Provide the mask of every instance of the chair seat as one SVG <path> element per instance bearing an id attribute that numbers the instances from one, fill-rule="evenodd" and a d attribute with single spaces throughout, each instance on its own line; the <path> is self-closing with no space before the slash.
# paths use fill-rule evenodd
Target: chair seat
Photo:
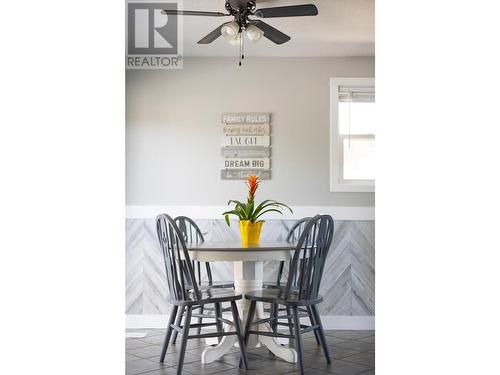
<path id="1" fill-rule="evenodd" d="M 298 292 L 291 292 L 287 300 L 284 296 L 284 289 L 278 288 L 274 289 L 270 288 L 268 289 L 264 289 L 252 291 L 245 294 L 245 298 L 252 301 L 272 303 L 273 304 L 292 305 L 296 305 L 300 306 L 309 305 L 320 303 L 324 298 L 320 295 L 313 299 L 303 300 L 298 300 Z"/>
<path id="2" fill-rule="evenodd" d="M 276 283 L 268 282 L 267 282 L 262 284 L 262 288 L 265 289 L 277 289 L 284 290 L 286 287 L 286 281 L 284 284 L 278 285 Z M 292 286 L 291 289 L 294 290 L 298 290 L 298 287 L 294 286 Z"/>
<path id="3" fill-rule="evenodd" d="M 216 288 L 214 289 L 221 288 L 234 288 L 234 282 L 232 281 L 213 281 L 211 285 L 206 282 L 200 283 L 202 284 L 198 286 L 202 289 L 211 289 Z"/>
<path id="4" fill-rule="evenodd" d="M 233 286 L 227 287 L 225 288 L 221 286 L 215 286 L 203 285 L 199 286 L 200 290 L 209 290 L 213 288 L 217 291 L 218 291 L 224 288 L 227 291 L 231 293 L 234 292 Z M 207 305 L 202 308 L 206 311 L 215 311 L 215 307 L 212 305 Z M 222 307 L 222 311 L 224 312 L 231 311 L 231 306 L 226 306 L 228 307 Z M 223 283 L 225 282 L 220 282 Z"/>
<path id="5" fill-rule="evenodd" d="M 278 285 L 274 282 L 263 282 L 262 287 L 262 288 L 266 289 L 270 289 L 283 288 L 286 286 L 284 285 Z"/>
<path id="6" fill-rule="evenodd" d="M 216 281 L 218 282 L 213 282 L 211 285 L 207 282 L 203 282 L 203 283 L 198 285 L 198 289 L 202 290 L 221 289 L 234 289 L 234 283 L 230 281 Z M 189 283 L 186 288 L 188 290 L 192 290 L 193 286 Z"/>
<path id="7" fill-rule="evenodd" d="M 203 310 L 206 311 L 211 312 L 215 311 L 215 307 L 212 305 L 205 305 L 207 306 L 203 306 Z M 231 307 L 230 306 L 224 307 L 221 306 L 222 313 L 223 312 L 231 311 Z M 195 309 L 201 308 L 201 304 L 199 307 L 195 307 Z"/>
<path id="8" fill-rule="evenodd" d="M 193 292 L 190 292 L 186 300 L 174 300 L 169 298 L 169 302 L 174 305 L 182 305 L 186 306 L 201 305 L 215 303 L 227 302 L 234 301 L 242 299 L 242 294 L 238 294 L 232 290 L 228 289 L 209 289 L 205 290 L 200 290 L 201 295 L 201 299 L 197 300 Z"/>

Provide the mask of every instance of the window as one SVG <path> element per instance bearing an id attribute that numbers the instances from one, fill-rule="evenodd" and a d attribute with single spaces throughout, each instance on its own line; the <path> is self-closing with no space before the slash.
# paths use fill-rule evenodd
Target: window
<path id="1" fill-rule="evenodd" d="M 373 78 L 331 78 L 331 121 L 330 144 L 330 191 L 339 192 L 373 192 L 375 180 L 375 161 L 374 157 L 375 141 L 375 126 L 374 122 L 375 98 L 375 86 Z"/>

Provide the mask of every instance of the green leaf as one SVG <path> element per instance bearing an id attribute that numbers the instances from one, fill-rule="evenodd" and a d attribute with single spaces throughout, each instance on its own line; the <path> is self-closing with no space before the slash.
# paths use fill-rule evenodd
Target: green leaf
<path id="1" fill-rule="evenodd" d="M 233 215 L 237 216 L 240 220 L 242 219 L 242 215 L 240 211 L 236 210 L 230 210 L 225 212 L 221 214 L 224 215 L 226 219 L 226 223 L 228 223 L 229 218 L 228 217 L 229 215 Z"/>
<path id="2" fill-rule="evenodd" d="M 266 200 L 262 202 L 261 202 L 254 211 L 253 215 L 254 217 L 264 208 L 270 206 L 274 204 L 272 200 Z"/>
<path id="3" fill-rule="evenodd" d="M 226 214 L 225 216 L 225 220 L 228 226 L 230 227 L 229 215 Z"/>
<path id="4" fill-rule="evenodd" d="M 241 209 L 245 209 L 245 204 L 239 201 L 235 200 L 229 200 L 228 205 L 230 205 L 232 203 L 236 205 L 236 207 L 240 207 Z"/>
<path id="5" fill-rule="evenodd" d="M 257 219 L 264 214 L 270 212 L 277 212 L 281 214 L 284 214 L 279 209 L 271 208 L 266 210 L 265 210 L 260 213 L 260 214 L 255 217 L 255 221 Z"/>
<path id="6" fill-rule="evenodd" d="M 239 212 L 235 210 L 231 210 L 229 211 L 223 212 L 222 215 L 226 215 L 231 214 L 238 216 L 239 216 Z"/>
<path id="7" fill-rule="evenodd" d="M 259 209 L 268 202 L 272 202 L 274 201 L 267 199 L 269 200 L 265 200 L 258 205 L 256 209 L 257 210 Z"/>
<path id="8" fill-rule="evenodd" d="M 247 207 L 245 211 L 245 220 L 251 220 L 254 206 L 254 202 L 253 200 L 251 201 L 249 200 L 247 204 Z"/>
<path id="9" fill-rule="evenodd" d="M 228 205 L 232 203 L 235 204 L 235 208 L 234 210 L 239 212 L 238 215 L 241 215 L 243 212 L 243 216 L 247 208 L 247 205 L 239 201 L 235 200 L 230 200 L 228 203 Z"/>
<path id="10" fill-rule="evenodd" d="M 289 206 L 285 204 L 280 202 L 276 202 L 276 204 L 282 207 L 286 207 L 292 214 L 293 212 L 293 211 Z"/>
<path id="11" fill-rule="evenodd" d="M 254 217 L 255 219 L 261 215 L 263 210 L 264 210 L 270 207 L 277 209 L 282 210 L 282 205 L 275 201 L 272 201 L 262 206 L 259 210 L 254 213 Z M 281 210 L 280 212 L 282 213 Z"/>

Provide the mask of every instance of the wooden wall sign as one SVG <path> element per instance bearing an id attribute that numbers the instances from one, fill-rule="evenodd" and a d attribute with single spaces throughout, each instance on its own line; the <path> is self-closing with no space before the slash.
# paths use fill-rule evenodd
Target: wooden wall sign
<path id="1" fill-rule="evenodd" d="M 270 145 L 270 136 L 231 136 L 227 135 L 222 138 L 222 146 L 266 146 L 266 147 Z"/>
<path id="2" fill-rule="evenodd" d="M 221 147 L 221 156 L 227 158 L 270 158 L 270 147 Z"/>
<path id="3" fill-rule="evenodd" d="M 270 128 L 269 124 L 256 124 L 252 125 L 242 124 L 228 124 L 223 126 L 223 133 L 226 135 L 236 136 L 241 135 L 254 135 L 256 136 L 269 135 Z"/>
<path id="4" fill-rule="evenodd" d="M 249 175 L 254 175 L 258 176 L 262 180 L 267 180 L 271 179 L 271 170 L 264 171 L 260 170 L 240 170 L 222 169 L 221 172 L 221 179 L 226 180 L 246 180 Z"/>
<path id="5" fill-rule="evenodd" d="M 228 113 L 222 115 L 222 123 L 227 124 L 270 124 L 270 113 Z"/>
<path id="6" fill-rule="evenodd" d="M 261 158 L 257 159 L 245 158 L 236 158 L 234 159 L 228 158 L 223 160 L 222 167 L 224 169 L 258 169 L 269 170 L 270 166 L 270 162 L 269 158 Z"/>
<path id="7" fill-rule="evenodd" d="M 221 166 L 221 179 L 230 180 L 244 180 L 250 175 L 256 175 L 263 180 L 271 179 L 270 162 L 270 113 L 227 113 L 222 115 L 222 122 L 221 155 L 223 158 Z"/>

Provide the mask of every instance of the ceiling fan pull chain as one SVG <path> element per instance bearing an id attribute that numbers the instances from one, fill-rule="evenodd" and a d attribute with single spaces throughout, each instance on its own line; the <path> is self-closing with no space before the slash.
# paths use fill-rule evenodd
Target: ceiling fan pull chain
<path id="1" fill-rule="evenodd" d="M 242 34 L 247 32 L 244 30 L 243 29 L 241 36 L 242 44 L 241 59 L 244 59 L 244 55 L 245 41 L 245 35 Z"/>
<path id="2" fill-rule="evenodd" d="M 242 53 L 242 33 L 240 30 L 239 35 L 239 66 L 241 66 L 242 65 L 241 61 Z"/>

